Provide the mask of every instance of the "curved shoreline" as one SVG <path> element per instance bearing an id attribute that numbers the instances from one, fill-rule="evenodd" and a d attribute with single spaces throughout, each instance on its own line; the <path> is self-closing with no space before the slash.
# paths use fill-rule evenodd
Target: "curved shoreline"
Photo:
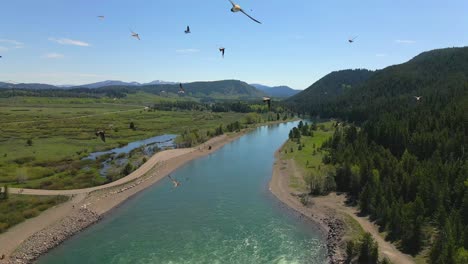
<path id="1" fill-rule="evenodd" d="M 193 148 L 173 150 L 158 152 L 139 168 L 131 174 L 115 182 L 100 186 L 85 189 L 60 191 L 52 190 L 40 190 L 24 189 L 20 194 L 43 195 L 66 195 L 72 197 L 69 201 L 47 210 L 35 218 L 29 219 L 13 227 L 6 232 L 0 235 L 0 255 L 5 254 L 5 260 L 0 260 L 0 264 L 7 263 L 32 263 L 42 255 L 89 226 L 97 222 L 125 201 L 163 179 L 172 172 L 188 162 L 208 155 L 216 151 L 225 145 L 239 138 L 257 127 L 285 123 L 285 120 L 258 125 L 233 134 L 217 136 L 198 146 Z M 12 189 L 17 193 L 21 189 Z"/>
<path id="2" fill-rule="evenodd" d="M 69 201 L 48 210 L 36 217 L 16 225 L 6 232 L 0 235 L 1 254 L 5 254 L 5 259 L 0 261 L 0 263 L 32 263 L 39 257 L 69 238 L 98 221 L 109 212 L 136 194 L 163 179 L 170 173 L 190 161 L 211 154 L 220 148 L 244 135 L 247 131 L 243 131 L 229 136 L 223 135 L 213 138 L 196 148 L 184 149 L 180 152 L 171 152 L 170 158 L 163 159 L 164 151 L 150 158 L 157 163 L 147 162 L 133 173 L 140 171 L 140 173 L 130 175 L 109 185 L 78 190 L 60 191 L 38 190 L 24 190 L 21 194 L 44 195 L 67 195 L 73 197 Z M 86 215 L 94 215 L 94 217 L 86 217 Z M 213 147 L 209 151 L 208 146 Z"/>
<path id="3" fill-rule="evenodd" d="M 296 211 L 305 217 L 316 223 L 326 239 L 327 256 L 328 262 L 332 264 L 337 263 L 344 263 L 345 257 L 345 253 L 340 246 L 344 233 L 343 222 L 332 212 L 327 208 L 316 206 L 310 208 L 303 206 L 298 198 L 299 193 L 293 193 L 289 186 L 289 172 L 288 168 L 282 166 L 288 166 L 287 162 L 280 159 L 280 152 L 286 143 L 284 143 L 275 153 L 275 162 L 273 168 L 273 174 L 269 184 L 269 190 L 276 198 L 290 208 Z"/>
<path id="4" fill-rule="evenodd" d="M 394 245 L 384 240 L 379 234 L 377 227 L 365 217 L 361 217 L 357 216 L 357 209 L 352 207 L 346 207 L 344 204 L 346 199 L 344 195 L 338 195 L 334 193 L 327 196 L 309 198 L 309 206 L 304 206 L 298 198 L 299 193 L 295 193 L 289 186 L 289 180 L 293 160 L 282 160 L 280 157 L 280 152 L 284 144 L 275 152 L 275 160 L 272 177 L 269 186 L 271 191 L 276 198 L 294 210 L 317 223 L 325 233 L 327 238 L 327 253 L 329 263 L 344 263 L 346 257 L 345 248 L 346 224 L 342 216 L 352 217 L 361 227 L 365 231 L 371 233 L 379 246 L 379 253 L 394 263 L 408 264 L 415 263 L 412 257 L 399 251 Z"/>

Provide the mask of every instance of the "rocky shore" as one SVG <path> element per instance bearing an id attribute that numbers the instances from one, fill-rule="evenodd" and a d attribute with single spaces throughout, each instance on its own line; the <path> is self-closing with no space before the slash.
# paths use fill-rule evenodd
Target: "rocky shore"
<path id="1" fill-rule="evenodd" d="M 100 220 L 100 215 L 86 208 L 80 208 L 75 210 L 72 214 L 62 219 L 57 223 L 37 233 L 30 237 L 23 243 L 20 246 L 10 258 L 7 264 L 16 264 L 31 263 L 33 262 L 42 255 L 58 245 L 70 237 Z"/>
<path id="2" fill-rule="evenodd" d="M 343 238 L 345 234 L 345 229 L 344 224 L 342 220 L 332 215 L 330 215 L 320 220 L 328 228 L 327 235 L 327 239 L 326 243 L 327 251 L 327 256 L 330 264 L 338 264 L 345 263 L 346 256 L 341 248 L 342 244 L 344 243 Z"/>

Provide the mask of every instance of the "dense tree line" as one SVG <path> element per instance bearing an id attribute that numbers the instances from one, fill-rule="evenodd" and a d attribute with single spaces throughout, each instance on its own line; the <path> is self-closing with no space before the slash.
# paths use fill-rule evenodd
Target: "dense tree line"
<path id="1" fill-rule="evenodd" d="M 390 67 L 375 73 L 370 79 L 350 93 L 345 94 L 326 104 L 303 105 L 301 110 L 316 115 L 339 118 L 355 125 L 351 125 L 344 128 L 338 127 L 334 135 L 325 145 L 331 152 L 323 161 L 336 166 L 335 179 L 338 191 L 347 192 L 351 200 L 360 206 L 362 213 L 367 214 L 388 232 L 388 239 L 401 242 L 401 250 L 415 255 L 427 246 L 430 246 L 430 259 L 432 263 L 467 263 L 468 235 L 468 167 L 466 149 L 468 149 L 468 48 L 454 48 L 423 53 L 407 63 Z M 417 95 L 423 97 L 418 101 L 413 97 Z"/>
<path id="2" fill-rule="evenodd" d="M 0 98 L 6 98 L 22 96 L 29 97 L 36 97 L 69 98 L 101 98 L 105 97 L 112 98 L 123 98 L 127 96 L 127 94 L 133 94 L 137 91 L 126 87 L 103 87 L 98 89 L 83 88 L 61 89 L 57 88 L 53 89 L 34 89 L 18 88 L 12 89 L 0 88 Z"/>

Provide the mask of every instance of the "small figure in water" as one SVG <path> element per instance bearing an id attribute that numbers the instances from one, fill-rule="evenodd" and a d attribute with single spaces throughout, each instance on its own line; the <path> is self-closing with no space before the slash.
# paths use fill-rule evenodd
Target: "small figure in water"
<path id="1" fill-rule="evenodd" d="M 171 175 L 168 175 L 168 176 L 171 180 L 172 181 L 175 188 L 179 187 L 180 186 L 180 182 L 172 178 Z"/>

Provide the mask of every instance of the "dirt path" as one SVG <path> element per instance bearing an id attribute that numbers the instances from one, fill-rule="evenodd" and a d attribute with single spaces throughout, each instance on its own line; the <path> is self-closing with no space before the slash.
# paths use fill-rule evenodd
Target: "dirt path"
<path id="1" fill-rule="evenodd" d="M 77 208 L 79 207 L 74 205 L 79 204 L 86 196 L 86 194 L 81 194 L 73 197 L 68 201 L 57 206 L 42 213 L 38 216 L 27 220 L 18 225 L 11 228 L 0 236 L 1 254 L 7 254 L 7 256 L 16 249 L 16 247 L 36 232 L 45 228 L 51 224 L 58 221 L 63 218 Z"/>
<path id="2" fill-rule="evenodd" d="M 322 197 L 317 197 L 313 198 L 313 202 L 332 209 L 350 216 L 358 222 L 365 231 L 371 234 L 379 245 L 379 250 L 382 255 L 386 257 L 393 263 L 406 264 L 415 263 L 413 259 L 410 255 L 405 254 L 398 250 L 394 245 L 389 242 L 384 240 L 380 234 L 378 230 L 378 226 L 371 222 L 368 217 L 364 217 L 358 216 L 358 210 L 354 207 L 350 207 L 345 204 L 346 199 L 345 195 L 338 195 L 335 193 L 330 194 L 330 195 Z"/>
<path id="3" fill-rule="evenodd" d="M 159 152 L 154 155 L 145 163 L 136 170 L 127 176 L 118 180 L 104 185 L 88 188 L 83 189 L 65 190 L 52 190 L 30 189 L 13 188 L 9 188 L 10 193 L 18 194 L 31 195 L 71 195 L 87 193 L 112 187 L 121 185 L 129 182 L 139 178 L 149 171 L 152 168 L 158 164 L 162 164 L 167 161 L 176 157 L 182 156 L 193 152 L 197 150 L 196 148 L 187 148 L 185 149 L 176 149 Z M 222 140 L 222 138 L 218 138 L 215 140 Z"/>
<path id="4" fill-rule="evenodd" d="M 374 224 L 366 217 L 360 217 L 357 213 L 357 209 L 353 207 L 349 207 L 345 205 L 345 196 L 334 193 L 324 197 L 315 197 L 308 200 L 312 207 L 306 207 L 302 205 L 293 189 L 289 185 L 291 176 L 297 174 L 298 172 L 293 160 L 281 160 L 278 151 L 277 153 L 272 178 L 270 182 L 270 191 L 280 200 L 292 208 L 320 224 L 323 230 L 328 231 L 328 227 L 323 220 L 332 217 L 337 217 L 338 213 L 343 213 L 349 215 L 358 222 L 365 231 L 371 233 L 379 246 L 379 251 L 381 255 L 389 259 L 392 263 L 405 264 L 415 263 L 412 257 L 399 251 L 393 244 L 384 240 L 380 235 L 378 231 L 378 227 Z M 344 252 L 337 252 L 338 255 Z"/>
<path id="5" fill-rule="evenodd" d="M 71 190 L 44 190 L 9 188 L 10 193 L 17 193 L 27 195 L 64 195 L 72 197 L 69 201 L 49 209 L 34 218 L 25 221 L 13 227 L 4 233 L 0 234 L 0 255 L 5 254 L 6 258 L 4 261 L 0 260 L 0 263 L 10 263 L 9 260 L 12 254 L 23 254 L 26 252 L 15 252 L 15 249 L 26 241 L 30 244 L 43 243 L 39 241 L 27 241 L 34 235 L 47 228 L 58 229 L 61 234 L 66 233 L 68 237 L 73 235 L 74 233 L 69 232 L 68 227 L 60 225 L 60 221 L 72 215 L 80 214 L 80 210 L 84 209 L 101 216 L 108 212 L 137 193 L 149 187 L 153 184 L 163 179 L 171 172 L 190 161 L 213 153 L 226 144 L 238 138 L 249 131 L 245 131 L 237 134 L 219 136 L 211 139 L 199 147 L 182 149 L 168 150 L 157 153 L 138 169 L 126 177 L 114 182 L 104 185 L 91 188 Z M 50 238 L 54 238 L 55 234 L 47 234 Z M 47 243 L 55 243 L 53 240 Z M 207 148 L 211 145 L 211 149 Z"/>

